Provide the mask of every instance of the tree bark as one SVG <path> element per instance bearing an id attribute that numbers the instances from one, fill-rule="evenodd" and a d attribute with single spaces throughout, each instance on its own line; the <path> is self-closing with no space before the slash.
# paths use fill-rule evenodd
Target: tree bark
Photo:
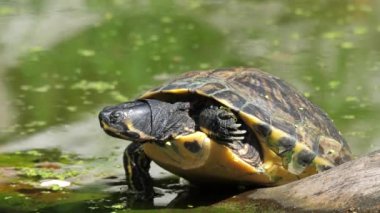
<path id="1" fill-rule="evenodd" d="M 321 211 L 380 212 L 380 150 L 346 163 L 321 173 L 284 185 L 276 187 L 256 189 L 251 191 L 246 192 L 226 201 L 232 201 L 249 202 L 260 207 L 267 206 L 271 208 L 290 210 L 290 209 L 302 211 Z"/>

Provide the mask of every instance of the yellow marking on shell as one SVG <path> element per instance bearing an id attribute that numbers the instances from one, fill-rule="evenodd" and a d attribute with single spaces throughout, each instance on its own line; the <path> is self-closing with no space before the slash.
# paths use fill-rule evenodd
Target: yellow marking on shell
<path id="1" fill-rule="evenodd" d="M 217 99 L 219 102 L 226 106 L 231 107 L 233 106 L 228 100 L 224 99 Z"/>
<path id="2" fill-rule="evenodd" d="M 340 155 L 341 155 L 344 148 L 343 145 L 334 139 L 325 136 L 321 136 L 319 139 L 319 143 L 322 148 L 323 146 L 323 152 L 321 153 L 323 157 L 333 162 L 337 159 L 338 159 Z"/>
<path id="3" fill-rule="evenodd" d="M 140 97 L 141 99 L 148 98 L 153 98 L 151 97 L 161 94 L 159 93 L 174 94 L 187 94 L 189 93 L 189 89 L 183 88 L 179 88 L 181 89 L 173 89 L 165 90 L 153 91 L 149 91 L 145 93 Z"/>
<path id="4" fill-rule="evenodd" d="M 163 168 L 187 179 L 202 182 L 203 179 L 206 182 L 212 180 L 222 182 L 236 181 L 242 183 L 260 183 L 266 185 L 273 185 L 274 183 L 271 177 L 266 174 L 262 164 L 256 168 L 246 163 L 229 148 L 216 142 L 211 139 L 203 132 L 197 131 L 197 132 L 187 135 L 178 136 L 171 141 L 171 146 L 160 146 L 153 143 L 147 143 L 143 145 L 144 151 L 150 158 Z M 185 142 L 197 142 L 201 149 L 199 152 L 193 153 L 185 147 Z"/>
<path id="5" fill-rule="evenodd" d="M 213 134 L 212 131 L 204 127 L 200 127 L 200 130 L 206 134 L 207 135 L 212 135 Z"/>
<path id="6" fill-rule="evenodd" d="M 297 142 L 292 150 L 293 152 L 298 154 L 299 153 L 303 150 L 310 150 L 306 145 L 298 142 L 298 144 Z"/>
<path id="7" fill-rule="evenodd" d="M 263 168 L 266 174 L 270 177 L 271 181 L 274 181 L 276 185 L 293 181 L 298 179 L 297 177 L 287 171 L 283 166 L 282 158 L 276 154 L 276 152 L 270 148 L 268 143 L 266 142 L 264 138 L 260 137 L 259 140 L 262 149 L 263 159 Z M 239 115 L 246 124 L 251 128 L 258 125 L 264 123 L 257 118 L 250 115 L 244 112 L 239 112 Z M 272 141 L 278 141 L 284 134 L 274 129 L 270 136 Z"/>
<path id="8" fill-rule="evenodd" d="M 173 89 L 167 90 L 163 90 L 163 92 L 168 93 L 181 94 L 190 92 L 189 91 L 189 90 L 185 88 L 181 88 L 179 89 Z"/>
<path id="9" fill-rule="evenodd" d="M 288 167 L 288 171 L 292 173 L 292 174 L 299 175 L 308 167 L 311 165 L 304 166 L 299 164 L 298 161 L 298 156 L 301 151 L 306 150 L 310 151 L 310 149 L 304 144 L 297 142 L 296 141 L 295 145 L 291 151 L 292 154 L 291 159 L 287 166 Z"/>
<path id="10" fill-rule="evenodd" d="M 337 157 L 339 153 L 338 153 L 334 150 L 332 149 L 331 149 L 327 150 L 327 152 L 328 154 L 333 156 L 336 157 Z"/>
<path id="11" fill-rule="evenodd" d="M 264 171 L 276 185 L 277 185 L 293 181 L 298 179 L 297 177 L 292 174 L 291 175 L 283 165 L 283 163 L 282 158 L 277 155 L 274 151 L 269 148 L 267 144 L 263 143 L 261 143 L 262 151 L 264 157 L 263 160 L 263 167 Z"/>
<path id="12" fill-rule="evenodd" d="M 319 170 L 320 167 L 329 166 L 327 167 L 332 167 L 336 166 L 329 161 L 324 158 L 320 157 L 321 156 L 316 156 L 313 161 L 313 164 L 316 165 L 317 170 Z"/>
<path id="13" fill-rule="evenodd" d="M 279 180 L 278 184 L 288 182 L 294 180 L 316 173 L 320 166 L 333 166 L 329 161 L 317 155 L 314 159 L 312 163 L 305 168 L 300 168 L 298 164 L 293 159 L 299 153 L 303 150 L 312 151 L 307 145 L 303 143 L 298 141 L 295 143 L 295 147 L 291 150 L 292 156 L 291 162 L 287 165 L 283 166 L 283 157 L 279 156 L 279 142 L 281 138 L 289 136 L 281 130 L 272 128 L 272 131 L 268 138 L 259 137 L 260 144 L 262 148 L 263 158 L 263 167 L 268 174 L 275 180 L 277 176 L 283 178 Z M 251 127 L 259 125 L 264 123 L 261 120 L 244 112 L 239 112 L 239 115 L 246 124 Z"/>
<path id="14" fill-rule="evenodd" d="M 269 138 L 271 142 L 272 143 L 278 147 L 279 146 L 279 142 L 281 138 L 288 137 L 288 134 L 281 130 L 280 129 L 272 128 L 272 131 L 270 136 L 269 137 Z M 261 123 L 263 123 L 262 121 Z"/>
<path id="15" fill-rule="evenodd" d="M 169 165 L 185 169 L 189 169 L 200 166 L 208 155 L 210 139 L 207 136 L 207 135 L 201 132 L 196 132 L 189 135 L 181 136 L 177 136 L 174 140 L 166 142 L 164 146 L 160 146 L 153 143 L 145 143 L 143 146 L 145 153 L 158 164 L 162 164 Z M 193 153 L 187 149 L 184 145 L 185 142 L 193 142 L 195 141 L 202 147 L 201 151 L 197 153 Z"/>
<path id="16" fill-rule="evenodd" d="M 334 163 L 333 165 L 331 162 L 324 158 L 320 156 L 316 155 L 311 164 L 306 167 L 310 167 L 313 165 L 316 172 L 322 170 L 319 168 L 326 167 L 334 167 Z M 292 149 L 293 155 L 293 157 L 296 157 L 301 151 L 306 150 L 309 152 L 313 152 L 309 147 L 302 143 L 296 143 L 296 146 Z M 300 165 L 298 165 L 299 169 L 293 168 L 293 172 L 296 174 L 300 174 L 307 168 L 303 167 L 301 169 Z M 293 161 L 293 167 L 294 165 L 295 161 L 294 163 Z M 293 160 L 296 161 L 296 159 Z M 289 166 L 290 168 L 290 165 Z"/>
<path id="17" fill-rule="evenodd" d="M 227 100 L 225 99 L 221 99 L 213 97 L 212 97 L 208 94 L 207 94 L 200 90 L 195 90 L 195 93 L 201 96 L 213 98 L 215 99 L 222 104 L 229 110 L 230 108 L 234 108 L 233 104 Z"/>
<path id="18" fill-rule="evenodd" d="M 293 154 L 291 159 L 287 166 L 289 172 L 296 175 L 300 175 L 306 168 L 306 167 L 298 163 L 297 162 L 297 157 L 299 157 L 295 154 Z"/>
<path id="19" fill-rule="evenodd" d="M 210 97 L 210 95 L 205 93 L 204 92 L 199 90 L 195 90 L 195 92 L 199 95 L 206 97 Z"/>

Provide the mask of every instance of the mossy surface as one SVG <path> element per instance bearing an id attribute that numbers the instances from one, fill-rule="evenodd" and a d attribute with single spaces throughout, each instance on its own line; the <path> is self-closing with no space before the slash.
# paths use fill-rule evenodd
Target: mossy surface
<path id="1" fill-rule="evenodd" d="M 28 210 L 43 212 L 71 211 L 130 212 L 124 179 L 122 160 L 123 150 L 128 142 L 106 137 L 97 120 L 98 112 L 105 106 L 132 100 L 143 92 L 187 71 L 239 66 L 255 67 L 279 77 L 293 85 L 310 100 L 327 112 L 350 145 L 354 153 L 360 155 L 380 148 L 379 140 L 380 76 L 380 21 L 378 13 L 380 6 L 376 1 L 347 1 L 329 0 L 313 1 L 273 0 L 263 1 L 167 0 L 157 1 L 111 0 L 55 1 L 48 0 L 20 1 L 5 0 L 0 3 L 0 201 L 0 211 L 14 212 Z M 210 191 L 214 193 L 193 194 L 185 198 L 181 208 L 197 212 L 263 212 L 282 211 L 281 207 L 265 202 L 258 204 L 243 201 L 227 203 L 223 200 L 235 194 L 219 195 L 223 193 Z M 155 166 L 152 172 L 155 176 L 158 188 L 170 188 L 155 198 L 155 203 L 144 206 L 145 212 L 158 211 L 167 212 L 166 205 L 172 205 L 170 211 L 181 212 L 172 202 L 186 189 L 177 185 L 177 180 Z M 49 179 L 67 181 L 72 184 L 68 187 L 40 187 L 42 181 Z"/>

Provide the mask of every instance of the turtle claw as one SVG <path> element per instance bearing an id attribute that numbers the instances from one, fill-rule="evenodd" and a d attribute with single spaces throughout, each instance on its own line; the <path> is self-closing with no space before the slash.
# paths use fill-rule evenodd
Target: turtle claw
<path id="1" fill-rule="evenodd" d="M 244 140 L 245 137 L 243 136 L 238 137 L 232 136 L 233 137 L 228 137 L 228 140 L 231 141 L 240 141 Z"/>
<path id="2" fill-rule="evenodd" d="M 236 130 L 229 133 L 232 135 L 243 135 L 248 132 L 245 130 Z"/>
<path id="3" fill-rule="evenodd" d="M 221 128 L 217 134 L 217 139 L 224 141 L 232 142 L 235 141 L 241 141 L 245 139 L 245 134 L 248 132 L 245 130 L 237 129 L 243 125 L 239 123 L 231 123 L 233 122 L 227 124 L 229 125 L 226 127 L 221 127 Z"/>
<path id="4" fill-rule="evenodd" d="M 243 125 L 239 123 L 234 123 L 236 124 L 232 124 L 230 127 L 226 128 L 229 130 L 228 133 L 229 136 L 225 138 L 226 140 L 231 141 L 240 141 L 244 140 L 245 137 L 244 137 L 247 132 L 247 130 L 243 130 L 239 129 L 237 129 Z"/>
<path id="5" fill-rule="evenodd" d="M 230 125 L 232 126 L 228 128 L 232 129 L 237 129 L 241 127 L 243 125 L 239 123 L 237 123 L 232 125 Z"/>
<path id="6" fill-rule="evenodd" d="M 245 135 L 247 132 L 247 130 L 241 129 L 242 125 L 241 123 L 237 123 L 237 119 L 236 115 L 232 112 L 222 107 L 211 106 L 201 111 L 199 121 L 201 130 L 203 129 L 205 133 L 207 133 L 210 138 L 213 138 L 219 141 L 232 142 L 237 141 L 241 141 L 245 139 Z"/>

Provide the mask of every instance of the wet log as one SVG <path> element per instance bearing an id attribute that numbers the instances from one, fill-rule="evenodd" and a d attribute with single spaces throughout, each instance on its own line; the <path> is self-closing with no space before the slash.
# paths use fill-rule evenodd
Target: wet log
<path id="1" fill-rule="evenodd" d="M 226 201 L 243 202 L 247 202 L 261 208 L 280 209 L 284 210 L 313 211 L 362 212 L 380 212 L 380 151 L 376 151 L 365 156 L 341 165 L 321 173 L 284 185 L 276 187 L 256 189 L 236 196 Z"/>

